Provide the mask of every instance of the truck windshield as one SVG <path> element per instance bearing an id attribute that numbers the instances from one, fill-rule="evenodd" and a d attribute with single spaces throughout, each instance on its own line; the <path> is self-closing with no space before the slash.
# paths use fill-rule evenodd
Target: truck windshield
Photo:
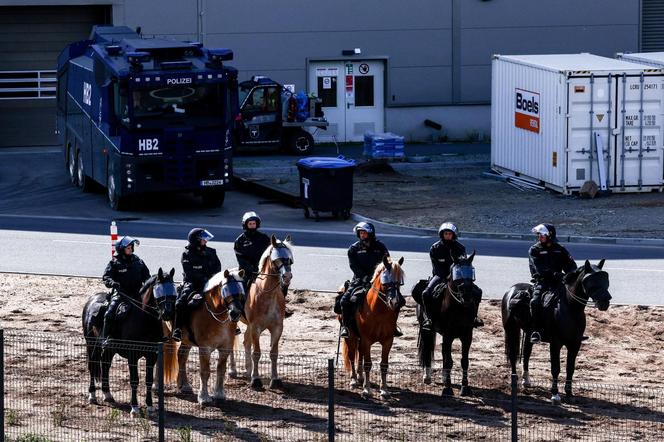
<path id="1" fill-rule="evenodd" d="M 152 89 L 132 90 L 133 116 L 138 122 L 155 119 L 185 119 L 199 125 L 212 125 L 219 124 L 224 120 L 220 120 L 224 112 L 224 102 L 221 98 L 223 90 L 222 85 L 218 84 L 206 85 L 183 85 L 163 87 Z"/>

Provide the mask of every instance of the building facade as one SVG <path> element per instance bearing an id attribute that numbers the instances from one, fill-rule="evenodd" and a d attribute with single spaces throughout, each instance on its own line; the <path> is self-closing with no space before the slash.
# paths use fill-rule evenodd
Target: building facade
<path id="1" fill-rule="evenodd" d="M 395 132 L 417 141 L 437 141 L 447 139 L 486 139 L 490 133 L 491 54 L 591 53 L 611 57 L 617 52 L 664 50 L 664 35 L 657 30 L 664 26 L 664 2 L 653 0 L 560 0 L 552 3 L 523 0 L 420 0 L 413 2 L 386 0 L 340 0 L 325 3 L 300 0 L 255 0 L 240 2 L 220 0 L 0 1 L 0 106 L 0 145 L 37 145 L 54 143 L 54 71 L 57 54 L 68 42 L 86 38 L 93 24 L 104 23 L 140 27 L 144 36 L 155 36 L 203 42 L 207 47 L 229 47 L 236 53 L 232 65 L 239 69 L 241 81 L 260 74 L 322 97 L 331 128 L 325 133 L 314 134 L 321 140 L 358 141 L 367 130 Z M 442 125 L 440 130 L 425 124 L 426 119 Z"/>

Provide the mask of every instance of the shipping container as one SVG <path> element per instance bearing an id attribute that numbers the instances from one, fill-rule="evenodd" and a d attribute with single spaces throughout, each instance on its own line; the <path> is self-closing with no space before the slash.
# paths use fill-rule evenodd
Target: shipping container
<path id="1" fill-rule="evenodd" d="M 620 53 L 616 54 L 616 58 L 625 61 L 652 66 L 659 68 L 664 68 L 664 52 L 649 52 L 647 53 Z"/>
<path id="2" fill-rule="evenodd" d="M 583 53 L 574 54 L 505 56 L 495 55 L 492 62 L 492 165 L 495 169 L 527 179 L 566 194 L 577 192 L 586 181 L 595 181 L 602 190 L 617 192 L 662 191 L 664 170 L 662 132 L 662 119 L 664 115 L 664 73 L 660 68 Z"/>

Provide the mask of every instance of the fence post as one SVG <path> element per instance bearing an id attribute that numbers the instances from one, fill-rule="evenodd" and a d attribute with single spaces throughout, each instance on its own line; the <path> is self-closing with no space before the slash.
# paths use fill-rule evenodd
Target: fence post
<path id="1" fill-rule="evenodd" d="M 159 342 L 158 347 L 157 372 L 158 392 L 158 406 L 159 410 L 158 421 L 159 428 L 158 432 L 159 436 L 159 442 L 165 442 L 165 416 L 164 393 L 164 344 Z"/>
<path id="2" fill-rule="evenodd" d="M 333 442 L 335 438 L 334 405 L 334 392 L 335 388 L 334 383 L 334 370 L 335 370 L 333 358 L 329 358 L 328 361 L 328 441 Z"/>
<path id="3" fill-rule="evenodd" d="M 5 382 L 4 377 L 4 330 L 0 328 L 0 442 L 4 442 L 5 438 L 5 423 L 4 416 L 5 414 L 4 397 L 5 392 L 4 389 Z"/>
<path id="4" fill-rule="evenodd" d="M 518 435 L 517 412 L 517 403 L 518 381 L 518 374 L 512 374 L 511 377 L 511 442 L 518 442 Z"/>

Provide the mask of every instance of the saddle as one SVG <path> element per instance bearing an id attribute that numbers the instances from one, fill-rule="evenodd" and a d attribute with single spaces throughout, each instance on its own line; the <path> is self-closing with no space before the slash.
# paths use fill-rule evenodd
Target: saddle
<path id="1" fill-rule="evenodd" d="M 197 308 L 203 304 L 204 300 L 204 298 L 202 294 L 195 292 L 191 294 L 188 297 L 186 304 L 188 309 L 193 310 Z"/>
<path id="2" fill-rule="evenodd" d="M 358 306 L 362 304 L 364 297 L 368 291 L 368 287 L 364 285 L 360 285 L 353 290 L 350 297 L 350 302 L 354 305 L 354 310 L 358 308 Z M 341 298 L 348 290 L 351 282 L 347 279 L 344 283 L 344 290 L 337 294 L 335 298 L 334 307 L 334 311 L 337 315 L 342 313 Z"/>

